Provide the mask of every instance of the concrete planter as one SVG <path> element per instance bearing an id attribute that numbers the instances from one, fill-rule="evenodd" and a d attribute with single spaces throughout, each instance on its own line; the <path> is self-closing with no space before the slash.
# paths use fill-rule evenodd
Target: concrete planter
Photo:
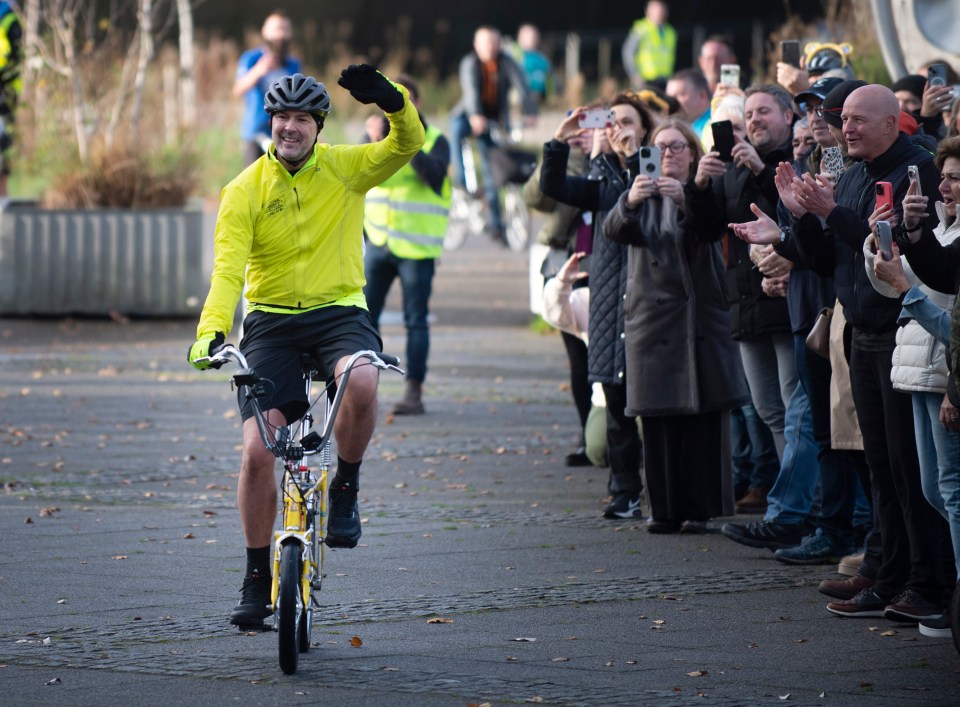
<path id="1" fill-rule="evenodd" d="M 104 315 L 111 312 L 145 316 L 188 316 L 198 314 L 208 286 L 203 270 L 203 215 L 200 209 L 162 209 L 44 210 L 29 202 L 11 202 L 0 209 L 0 315 Z"/>

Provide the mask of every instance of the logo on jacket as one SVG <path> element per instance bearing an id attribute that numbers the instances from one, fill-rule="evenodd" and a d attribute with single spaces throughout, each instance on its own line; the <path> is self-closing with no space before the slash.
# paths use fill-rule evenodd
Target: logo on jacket
<path id="1" fill-rule="evenodd" d="M 265 205 L 264 209 L 265 213 L 270 216 L 278 214 L 284 210 L 284 203 L 281 197 L 277 197 Z"/>

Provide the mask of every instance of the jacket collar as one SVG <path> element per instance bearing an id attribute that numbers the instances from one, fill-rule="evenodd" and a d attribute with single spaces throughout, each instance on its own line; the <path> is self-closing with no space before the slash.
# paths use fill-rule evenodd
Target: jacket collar
<path id="1" fill-rule="evenodd" d="M 870 162 L 863 161 L 867 173 L 871 178 L 876 179 L 889 173 L 897 165 L 902 162 L 907 155 L 913 150 L 913 145 L 905 133 L 900 133 L 895 141 L 888 150 Z"/>

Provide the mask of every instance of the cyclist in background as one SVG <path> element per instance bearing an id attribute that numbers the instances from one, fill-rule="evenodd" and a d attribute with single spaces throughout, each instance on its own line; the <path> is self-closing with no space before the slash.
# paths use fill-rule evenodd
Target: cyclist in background
<path id="1" fill-rule="evenodd" d="M 196 361 L 224 341 L 245 284 L 248 305 L 240 349 L 267 384 L 260 402 L 269 425 L 281 426 L 299 419 L 308 409 L 301 372 L 301 354 L 310 352 L 319 363 L 321 376 L 328 381 L 341 374 L 350 355 L 361 350 L 381 351 L 381 342 L 368 313 L 364 294 L 362 227 L 365 193 L 405 165 L 424 143 L 424 129 L 406 92 L 367 64 L 345 68 L 338 83 L 362 103 L 374 103 L 386 113 L 391 129 L 384 140 L 373 144 L 333 146 L 316 142 L 330 109 L 330 96 L 322 83 L 300 74 L 284 76 L 270 87 L 264 99 L 273 141 L 268 151 L 224 188 L 215 230 L 215 258 L 211 284 L 188 360 L 201 370 L 210 364 Z M 250 402 L 238 397 L 243 423 L 243 445 L 237 501 L 247 549 L 247 565 L 240 602 L 229 619 L 237 626 L 259 628 L 270 613 L 270 544 L 278 505 L 273 456 L 263 445 Z M 375 427 L 378 371 L 370 365 L 353 369 L 334 428 L 338 451 L 337 472 L 331 483 L 326 543 L 333 547 L 355 547 L 361 534 L 357 495 L 360 464 Z"/>
<path id="2" fill-rule="evenodd" d="M 17 103 L 22 87 L 22 81 L 20 71 L 23 55 L 23 30 L 20 20 L 8 2 L 0 2 L 0 197 L 6 197 L 8 192 L 7 182 L 10 171 L 8 152 L 13 143 L 11 128 Z"/>
<path id="3" fill-rule="evenodd" d="M 491 124 L 498 124 L 504 133 L 509 133 L 509 92 L 512 87 L 519 93 L 526 124 L 535 125 L 538 110 L 535 98 L 528 87 L 526 77 L 520 66 L 501 49 L 501 35 L 497 29 L 486 26 L 477 29 L 474 36 L 473 51 L 460 60 L 459 77 L 462 95 L 460 102 L 451 110 L 451 140 L 453 148 L 453 182 L 455 188 L 465 188 L 463 150 L 465 138 L 475 137 L 478 142 L 485 197 L 489 211 L 485 233 L 496 242 L 506 243 L 497 190 L 490 171 L 489 152 L 494 143 L 491 134 Z"/>
<path id="4" fill-rule="evenodd" d="M 248 166 L 263 155 L 270 143 L 270 120 L 264 105 L 264 97 L 270 86 L 283 76 L 301 72 L 300 61 L 289 54 L 292 35 L 292 24 L 290 18 L 282 11 L 273 11 L 265 20 L 261 30 L 263 45 L 244 52 L 239 59 L 232 93 L 235 98 L 243 97 L 244 107 L 241 130 L 244 147 L 244 164 Z"/>

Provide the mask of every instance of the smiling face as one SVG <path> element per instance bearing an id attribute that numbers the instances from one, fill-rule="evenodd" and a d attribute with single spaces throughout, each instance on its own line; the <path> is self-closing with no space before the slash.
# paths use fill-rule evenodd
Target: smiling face
<path id="1" fill-rule="evenodd" d="M 294 169 L 300 166 L 311 154 L 319 132 L 317 122 L 313 115 L 304 111 L 291 110 L 275 112 L 271 119 L 272 139 L 276 149 L 276 157 L 289 169 Z"/>
<path id="2" fill-rule="evenodd" d="M 956 217 L 957 213 L 957 204 L 960 203 L 960 159 L 954 157 L 950 157 L 945 160 L 942 171 L 942 180 L 939 186 L 939 191 L 943 199 L 945 208 L 949 216 Z"/>
<path id="3" fill-rule="evenodd" d="M 870 162 L 886 152 L 897 139 L 898 131 L 899 105 L 895 96 L 890 90 L 878 85 L 869 85 L 857 89 L 848 96 L 844 103 L 841 116 L 843 124 L 843 133 L 849 156 Z"/>
<path id="4" fill-rule="evenodd" d="M 836 146 L 837 142 L 830 130 L 828 125 L 822 116 L 817 114 L 816 110 L 822 103 L 822 99 L 812 96 L 805 100 L 805 112 L 810 131 L 815 141 L 824 147 Z"/>
<path id="5" fill-rule="evenodd" d="M 744 112 L 747 134 L 751 143 L 761 155 L 771 151 L 784 143 L 790 136 L 792 116 L 792 111 L 783 110 L 775 98 L 767 93 L 757 92 L 752 94 L 746 99 Z"/>

